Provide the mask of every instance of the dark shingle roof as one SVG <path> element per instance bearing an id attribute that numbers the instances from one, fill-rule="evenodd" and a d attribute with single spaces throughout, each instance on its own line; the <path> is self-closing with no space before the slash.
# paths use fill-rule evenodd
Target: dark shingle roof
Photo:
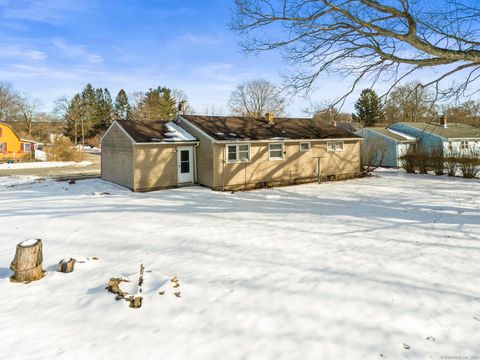
<path id="1" fill-rule="evenodd" d="M 444 138 L 448 138 L 452 139 L 457 138 L 480 138 L 480 129 L 467 125 L 459 123 L 448 123 L 446 128 L 438 124 L 434 123 L 425 123 L 403 122 L 402 124 L 410 126 L 420 130 L 440 136 Z"/>
<path id="2" fill-rule="evenodd" d="M 181 116 L 216 140 L 259 140 L 282 139 L 318 139 L 341 138 L 361 138 L 342 127 L 335 127 L 316 120 L 304 118 L 275 118 L 273 126 L 263 118 L 235 117 L 211 116 L 185 115 Z"/>
<path id="3" fill-rule="evenodd" d="M 139 143 L 158 142 L 177 142 L 198 141 L 194 137 L 185 130 L 169 120 L 146 121 L 132 120 L 121 120 L 116 122 L 132 137 L 134 141 Z"/>

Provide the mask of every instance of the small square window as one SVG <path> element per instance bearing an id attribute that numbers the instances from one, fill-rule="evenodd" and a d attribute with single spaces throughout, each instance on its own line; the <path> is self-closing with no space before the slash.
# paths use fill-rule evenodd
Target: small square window
<path id="1" fill-rule="evenodd" d="M 304 152 L 309 151 L 311 147 L 311 143 L 309 142 L 304 142 L 300 143 L 300 151 Z"/>

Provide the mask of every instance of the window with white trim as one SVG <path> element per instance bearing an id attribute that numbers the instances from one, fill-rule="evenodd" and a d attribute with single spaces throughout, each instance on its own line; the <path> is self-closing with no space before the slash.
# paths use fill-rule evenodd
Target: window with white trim
<path id="1" fill-rule="evenodd" d="M 284 158 L 284 144 L 282 143 L 269 143 L 269 160 L 283 160 Z"/>
<path id="2" fill-rule="evenodd" d="M 227 146 L 226 144 L 227 150 L 227 161 L 228 163 L 239 162 L 246 162 L 250 161 L 250 144 L 228 144 Z"/>
<path id="3" fill-rule="evenodd" d="M 327 151 L 331 152 L 336 151 L 343 151 L 344 149 L 344 142 L 342 141 L 333 141 L 331 142 L 327 142 Z"/>
<path id="4" fill-rule="evenodd" d="M 309 151 L 311 147 L 311 143 L 309 142 L 301 142 L 300 145 L 300 151 L 304 152 Z"/>
<path id="5" fill-rule="evenodd" d="M 470 149 L 469 148 L 469 142 L 467 141 L 461 141 L 461 143 L 460 148 L 464 150 Z"/>
<path id="6" fill-rule="evenodd" d="M 31 144 L 28 143 L 24 143 L 23 146 L 23 151 L 26 152 L 31 152 Z"/>

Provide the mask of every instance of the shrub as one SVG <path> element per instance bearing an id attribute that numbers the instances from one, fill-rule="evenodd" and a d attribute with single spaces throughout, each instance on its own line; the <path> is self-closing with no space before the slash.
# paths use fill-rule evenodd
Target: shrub
<path id="1" fill-rule="evenodd" d="M 458 159 L 458 166 L 462 177 L 467 178 L 476 178 L 480 173 L 480 152 L 472 150 L 467 153 L 463 153 Z"/>
<path id="2" fill-rule="evenodd" d="M 428 172 L 430 158 L 430 154 L 426 152 L 422 151 L 417 151 L 415 155 L 415 159 L 416 165 L 419 170 L 420 174 L 427 174 Z"/>
<path id="3" fill-rule="evenodd" d="M 415 153 L 412 151 L 404 155 L 400 158 L 401 162 L 402 168 L 404 168 L 407 173 L 415 173 L 416 171 L 416 166 Z"/>
<path id="4" fill-rule="evenodd" d="M 68 138 L 64 137 L 57 137 L 54 141 L 52 145 L 45 147 L 45 151 L 47 155 L 47 161 L 82 161 L 84 158 L 84 153 L 77 151 L 74 147 L 72 143 Z"/>
<path id="5" fill-rule="evenodd" d="M 445 171 L 445 157 L 442 148 L 435 148 L 429 155 L 428 163 L 433 170 L 435 174 L 436 175 L 441 176 L 439 175 L 444 175 Z"/>
<path id="6" fill-rule="evenodd" d="M 459 160 L 458 160 L 460 156 L 457 152 L 451 151 L 446 154 L 445 159 L 445 163 L 447 171 L 448 176 L 456 176 L 459 166 Z"/>

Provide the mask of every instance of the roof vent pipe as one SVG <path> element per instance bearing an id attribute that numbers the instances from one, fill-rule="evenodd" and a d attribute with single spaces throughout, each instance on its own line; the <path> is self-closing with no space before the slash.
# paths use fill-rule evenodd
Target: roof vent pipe
<path id="1" fill-rule="evenodd" d="M 446 128 L 448 127 L 447 122 L 447 118 L 446 114 L 441 114 L 440 117 L 440 126 L 444 127 L 442 128 Z"/>
<path id="2" fill-rule="evenodd" d="M 265 118 L 270 125 L 273 125 L 274 123 L 274 114 L 269 112 L 265 114 Z"/>

